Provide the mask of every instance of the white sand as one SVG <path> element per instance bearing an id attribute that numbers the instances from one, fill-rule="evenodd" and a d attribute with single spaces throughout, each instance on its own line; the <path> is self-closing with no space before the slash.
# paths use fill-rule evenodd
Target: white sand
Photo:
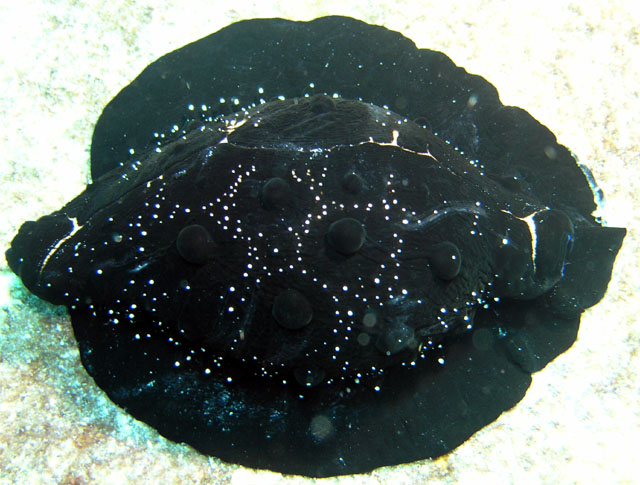
<path id="1" fill-rule="evenodd" d="M 372 474 L 325 480 L 344 484 L 485 483 L 631 483 L 635 478 L 636 445 L 640 437 L 637 305 L 639 283 L 637 231 L 640 227 L 637 203 L 640 142 L 640 8 L 635 1 L 560 1 L 521 2 L 491 1 L 412 2 L 401 1 L 373 4 L 362 0 L 313 2 L 305 1 L 96 1 L 92 2 L 25 0 L 0 4 L 0 116 L 4 125 L 0 139 L 0 176 L 2 181 L 0 247 L 5 248 L 22 222 L 52 212 L 82 190 L 88 179 L 88 152 L 93 126 L 105 104 L 155 58 L 242 18 L 279 16 L 292 19 L 309 19 L 328 14 L 345 14 L 402 32 L 421 46 L 443 51 L 459 65 L 488 79 L 498 90 L 504 103 L 523 107 L 555 133 L 561 143 L 571 148 L 593 171 L 607 198 L 606 221 L 629 228 L 605 300 L 584 314 L 577 343 L 537 375 L 523 402 L 450 454 L 439 459 L 376 471 Z M 1 260 L 0 265 L 0 294 L 3 311 L 0 315 L 0 483 L 311 483 L 308 479 L 254 471 L 225 464 L 164 440 L 111 403 L 82 368 L 66 312 L 30 296 Z"/>

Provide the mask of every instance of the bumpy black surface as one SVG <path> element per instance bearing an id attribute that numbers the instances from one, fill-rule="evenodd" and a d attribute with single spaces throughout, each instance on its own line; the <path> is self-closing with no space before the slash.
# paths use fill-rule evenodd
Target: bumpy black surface
<path id="1" fill-rule="evenodd" d="M 603 297 L 625 230 L 603 227 L 589 215 L 595 207 L 592 191 L 580 167 L 549 131 L 521 109 L 502 106 L 492 85 L 459 69 L 442 53 L 421 49 L 397 33 L 348 18 L 330 17 L 306 23 L 272 20 L 243 21 L 157 60 L 107 106 L 96 127 L 92 147 L 93 185 L 59 211 L 23 225 L 6 254 L 11 268 L 34 294 L 69 309 L 85 367 L 112 400 L 171 439 L 185 441 L 201 451 L 235 463 L 312 476 L 353 473 L 445 454 L 520 400 L 529 386 L 531 375 L 574 343 L 581 312 Z"/>

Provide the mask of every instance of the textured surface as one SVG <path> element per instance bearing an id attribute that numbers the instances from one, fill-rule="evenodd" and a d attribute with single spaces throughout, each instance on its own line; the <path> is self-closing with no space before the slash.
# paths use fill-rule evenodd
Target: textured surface
<path id="1" fill-rule="evenodd" d="M 618 326 L 614 326 L 611 330 L 611 334 L 609 338 L 611 338 L 613 342 L 607 344 L 607 348 L 612 350 L 615 346 L 616 341 L 615 336 L 619 334 L 617 333 L 624 330 L 624 326 L 622 325 Z M 632 146 L 625 144 L 625 132 L 624 131 L 620 132 L 615 132 L 618 137 L 615 142 L 624 148 L 621 150 L 632 150 Z M 500 89 L 502 96 L 503 94 L 503 101 L 505 96 L 505 91 L 498 81 L 497 81 L 487 72 L 479 67 L 475 69 L 469 69 L 477 72 L 481 72 L 497 84 Z M 583 158 L 587 158 L 582 154 L 586 152 L 583 148 L 582 152 L 579 147 L 582 145 L 578 144 L 572 143 L 570 141 L 566 141 L 567 146 L 568 145 L 575 149 Z M 465 467 L 464 472 L 460 470 L 459 466 L 463 464 L 460 462 L 458 462 L 458 466 L 453 465 L 455 469 L 458 469 L 457 475 L 459 476 L 463 473 L 473 473 L 469 470 L 473 469 L 478 470 L 478 468 L 469 467 Z M 624 224 L 627 217 L 623 211 L 618 211 L 618 215 L 620 218 L 620 220 L 615 220 L 616 223 Z M 528 95 L 532 99 L 536 99 L 535 95 L 531 95 L 536 92 L 534 88 L 530 88 L 526 94 L 522 96 L 524 100 Z M 611 359 L 614 355 L 618 356 L 615 358 L 620 358 L 625 353 L 615 352 L 611 351 L 606 353 L 605 355 L 609 355 Z M 601 182 L 605 189 L 608 188 L 605 181 L 603 181 L 603 178 L 600 173 L 596 173 L 597 178 Z M 612 197 L 612 190 L 606 190 L 610 203 L 615 200 L 615 197 Z M 542 467 L 540 463 L 536 468 L 538 473 L 545 473 L 542 471 L 546 469 L 547 465 L 543 466 Z M 618 388 L 620 392 L 624 395 L 624 379 L 618 385 L 623 386 Z M 582 367 L 590 368 L 589 362 L 591 362 L 590 360 L 584 361 L 583 359 L 582 363 Z M 624 408 L 619 408 L 618 415 L 625 416 Z M 574 374 L 571 381 L 574 388 L 577 384 Z M 401 28 L 403 26 L 398 26 L 397 28 L 415 38 L 416 37 L 412 35 L 405 30 Z M 52 205 L 50 208 L 54 208 L 60 201 L 61 203 L 65 197 L 61 197 L 59 201 Z M 602 337 L 601 332 L 598 332 L 599 338 L 595 341 L 599 343 L 602 341 Z M 431 468 L 432 472 L 437 474 L 437 467 L 438 467 L 437 463 L 433 465 L 436 468 Z M 633 415 L 627 417 L 626 421 L 633 423 Z M 595 410 L 599 406 L 589 406 L 592 410 L 591 413 L 596 412 Z M 458 59 L 456 59 L 459 63 L 468 67 L 468 63 L 463 62 Z M 564 418 L 563 423 L 570 423 L 571 419 Z M 615 166 L 616 160 L 615 156 L 609 158 L 612 158 L 613 162 L 610 162 Z M 582 127 L 584 132 L 589 133 L 589 130 L 583 125 Z M 501 473 L 510 473 L 505 471 L 505 467 L 501 467 Z M 536 116 L 544 121 L 546 121 L 544 117 L 540 115 Z M 593 139 L 600 139 L 601 135 L 593 136 Z M 526 103 L 518 101 L 516 104 L 525 105 L 526 107 Z M 464 457 L 464 451 L 460 451 L 461 455 L 459 453 L 458 456 Z M 43 213 L 47 210 L 43 210 L 41 211 L 36 211 L 36 216 L 38 212 L 39 213 Z M 27 356 L 27 362 L 28 360 L 29 352 L 22 353 Z M 552 126 L 553 129 L 557 134 L 558 132 L 557 128 Z M 580 414 L 579 411 L 577 415 L 574 412 L 574 416 L 577 418 Z M 626 337 L 624 337 L 618 340 L 621 341 L 625 341 Z M 429 47 L 434 47 L 432 43 L 428 43 Z M 21 220 L 25 218 L 21 216 L 16 219 Z M 630 282 L 635 281 L 630 277 L 628 280 Z M 622 468 L 616 467 L 617 473 Z M 535 393 L 531 399 L 536 399 L 536 395 Z M 535 413 L 539 413 L 540 411 L 537 407 Z M 564 136 L 572 137 L 571 132 L 569 134 Z M 592 348 L 589 353 L 593 354 L 594 350 Z M 600 131 L 596 131 L 593 135 L 597 135 Z M 50 191 L 55 191 L 54 187 L 52 186 Z M 608 367 L 613 370 L 617 367 Z M 24 324 L 19 327 L 24 328 L 25 326 Z M 608 357 L 604 357 L 606 363 Z M 542 422 L 547 421 L 543 417 Z M 582 104 L 578 103 L 577 106 L 582 106 Z M 560 135 L 563 142 L 565 141 L 562 137 L 562 135 Z M 444 48 L 443 49 L 450 53 L 451 52 Z M 574 103 L 569 105 L 570 106 L 575 105 L 575 101 Z M 523 432 L 523 435 L 526 435 L 528 433 Z M 548 116 L 549 120 L 553 116 Z M 46 353 L 43 353 L 39 355 L 46 355 Z M 625 365 L 620 368 L 625 369 Z M 556 104 L 552 105 L 555 109 Z M 10 400 L 10 398 L 7 398 L 8 403 Z M 563 111 L 562 109 L 558 109 L 558 111 Z M 588 11 L 585 15 L 589 15 Z M 598 129 L 597 125 L 594 129 Z M 526 426 L 530 426 L 528 422 Z M 563 424 L 563 426 L 567 426 L 567 424 Z M 609 98 L 614 99 L 614 96 Z M 597 348 L 601 345 L 596 345 Z M 191 34 L 189 38 L 193 37 Z M 597 145 L 595 149 L 597 152 Z M 206 29 L 209 30 L 215 30 L 213 29 Z M 518 77 L 520 74 L 518 71 Z M 512 100 L 507 102 L 513 102 Z M 578 115 L 576 118 L 580 118 Z M 592 154 L 593 152 L 587 152 Z M 630 294 L 633 292 L 627 292 Z M 16 315 L 15 311 L 13 315 Z M 602 313 L 603 316 L 606 313 Z M 56 327 L 50 327 L 53 329 Z M 9 355 L 7 352 L 5 355 Z M 565 384 L 563 387 L 567 387 Z M 607 389 L 606 385 L 604 389 Z M 529 458 L 530 461 L 533 458 Z M 161 52 L 155 53 L 160 54 Z M 166 48 L 162 50 L 167 50 Z M 507 94 L 509 91 L 507 89 Z M 614 117 L 613 119 L 618 119 Z M 595 171 L 597 172 L 597 167 Z M 68 454 L 64 456 L 69 456 Z M 596 463 L 601 463 L 600 461 Z M 427 473 L 429 471 L 424 471 Z M 71 170 L 68 172 L 71 173 Z M 616 405 L 612 403 L 612 405 Z M 124 428 L 120 428 L 121 430 Z M 506 469 L 508 470 L 508 466 Z M 557 102 L 560 103 L 560 101 Z M 611 121 L 608 122 L 611 123 Z M 607 373 L 604 374 L 607 375 Z M 82 415 L 82 413 L 79 414 Z M 630 428 L 633 429 L 633 427 Z M 606 41 L 605 44 L 606 46 Z M 609 313 L 611 312 L 606 312 Z M 44 340 L 44 335 L 43 338 Z M 512 426 L 514 425 L 509 425 Z M 606 457 L 606 452 L 605 455 Z M 531 456 L 533 455 L 528 455 Z"/>

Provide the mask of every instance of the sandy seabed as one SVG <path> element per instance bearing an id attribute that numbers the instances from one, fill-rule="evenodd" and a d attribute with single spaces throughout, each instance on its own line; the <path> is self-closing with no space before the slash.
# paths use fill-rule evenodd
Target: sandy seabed
<path id="1" fill-rule="evenodd" d="M 640 8 L 633 1 L 544 1 L 531 3 L 498 1 L 453 1 L 337 2 L 285 1 L 281 2 L 141 1 L 90 2 L 29 0 L 0 5 L 0 115 L 4 128 L 0 137 L 2 194 L 0 198 L 0 247 L 6 248 L 22 222 L 48 214 L 82 191 L 88 179 L 89 146 L 93 126 L 105 104 L 149 63 L 164 54 L 241 19 L 271 16 L 303 21 L 330 14 L 347 15 L 399 31 L 423 47 L 445 52 L 456 64 L 489 80 L 498 89 L 503 103 L 522 107 L 545 125 L 591 169 L 607 198 L 603 216 L 608 225 L 627 227 L 629 231 L 617 259 L 609 289 L 603 301 L 583 314 L 578 339 L 574 346 L 533 377 L 533 384 L 522 402 L 451 453 L 439 459 L 377 470 L 370 474 L 327 479 L 317 482 L 354 484 L 481 483 L 633 483 L 636 454 L 631 445 L 640 437 L 639 336 L 635 304 L 639 292 L 638 249 L 640 142 Z M 0 264 L 0 423 L 0 483 L 208 483 L 231 484 L 311 483 L 315 480 L 247 469 L 202 456 L 187 446 L 170 443 L 111 403 L 82 367 L 66 310 L 46 304 L 28 293 L 2 260 Z"/>

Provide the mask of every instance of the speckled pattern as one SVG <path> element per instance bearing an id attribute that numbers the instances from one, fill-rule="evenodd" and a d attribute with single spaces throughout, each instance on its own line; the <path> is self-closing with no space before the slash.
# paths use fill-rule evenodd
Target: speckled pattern
<path id="1" fill-rule="evenodd" d="M 379 10 L 342 12 L 398 29 L 422 45 L 443 50 L 470 71 L 482 73 L 497 86 L 505 103 L 522 105 L 546 124 L 591 167 L 605 192 L 609 210 L 604 217 L 613 225 L 638 226 L 632 208 L 633 180 L 625 175 L 625 166 L 637 157 L 633 96 L 621 95 L 635 89 L 630 81 L 637 73 L 633 52 L 637 49 L 637 37 L 624 4 L 609 6 L 613 15 L 588 5 L 549 5 L 549 9 L 563 12 L 552 20 L 525 12 L 493 10 L 490 4 L 457 20 L 449 12 L 422 5 L 412 11 L 429 10 L 407 26 L 400 13 L 405 4 L 399 4 L 384 17 L 376 15 Z M 638 418 L 624 403 L 638 397 L 632 383 L 638 366 L 630 351 L 638 337 L 630 331 L 634 319 L 630 302 L 637 287 L 633 236 L 625 241 L 607 298 L 584 317 L 579 340 L 572 350 L 538 375 L 524 402 L 537 404 L 528 411 L 515 410 L 443 460 L 358 478 L 361 483 L 398 478 L 418 482 L 426 477 L 464 480 L 487 472 L 502 480 L 524 479 L 563 482 L 596 480 L 600 477 L 630 477 L 624 466 L 627 451 L 615 445 L 637 429 Z M 22 220 L 44 214 L 81 189 L 84 182 L 76 167 L 87 167 L 85 154 L 92 122 L 83 123 L 87 112 L 92 120 L 111 95 L 155 56 L 225 25 L 219 16 L 196 35 L 193 28 L 180 39 L 154 30 L 166 18 L 180 24 L 182 9 L 157 11 L 142 8 L 126 18 L 142 21 L 137 27 L 116 22 L 105 4 L 100 16 L 76 7 L 63 12 L 52 6 L 39 11 L 41 16 L 21 15 L 33 22 L 45 18 L 45 25 L 34 25 L 30 31 L 44 31 L 48 41 L 30 44 L 17 28 L 3 30 L 17 54 L 4 78 L 3 116 L 12 121 L 23 141 L 16 144 L 16 136 L 4 140 L 9 163 L 3 166 L 5 180 L 11 180 L 4 203 L 11 226 L 4 230 L 5 241 Z M 5 279 L 15 299 L 7 302 L 3 330 L 2 392 L 3 410 L 16 427 L 7 430 L 2 467 L 9 477 L 86 481 L 108 477 L 100 454 L 122 450 L 120 468 L 116 457 L 106 469 L 125 480 L 143 476 L 151 481 L 154 472 L 164 473 L 168 482 L 188 466 L 194 480 L 219 472 L 219 481 L 251 480 L 255 472 L 228 471 L 189 452 L 175 452 L 167 465 L 145 449 L 145 436 L 154 436 L 137 424 L 107 417 L 123 415 L 93 389 L 79 365 L 63 314 L 48 311 L 21 293 L 13 280 Z M 76 49 L 62 49 L 59 56 L 45 54 L 73 31 Z M 134 58 L 146 55 L 135 69 L 121 59 L 130 50 Z M 280 15 L 289 17 L 286 11 L 251 12 L 247 17 Z M 130 464 L 132 453 L 138 453 L 144 472 Z M 109 52 L 119 61 L 107 62 L 94 52 Z M 86 44 L 87 52 L 78 48 L 90 37 L 103 39 L 96 44 Z M 45 376 L 58 382 L 48 393 Z M 328 13 L 310 8 L 309 18 Z M 557 42 L 544 43 L 527 41 L 549 37 Z M 161 454 L 168 444 L 149 445 Z M 157 38 L 172 39 L 172 43 L 158 46 Z M 86 64 L 69 62 L 88 55 Z M 94 417 L 86 418 L 86 409 L 96 409 Z M 131 425 L 141 430 L 131 436 L 128 430 Z M 70 190 L 61 183 L 68 179 L 74 185 Z M 506 439 L 514 442 L 506 451 L 503 444 Z M 602 332 L 602 321 L 608 322 L 608 332 Z M 42 321 L 35 325 L 28 323 L 37 316 Z M 520 63 L 524 51 L 530 62 Z M 38 59 L 27 53 L 44 52 Z M 29 403 L 20 407 L 18 396 Z M 47 428 L 39 416 L 47 416 Z M 26 458 L 16 462 L 17 452 Z"/>

